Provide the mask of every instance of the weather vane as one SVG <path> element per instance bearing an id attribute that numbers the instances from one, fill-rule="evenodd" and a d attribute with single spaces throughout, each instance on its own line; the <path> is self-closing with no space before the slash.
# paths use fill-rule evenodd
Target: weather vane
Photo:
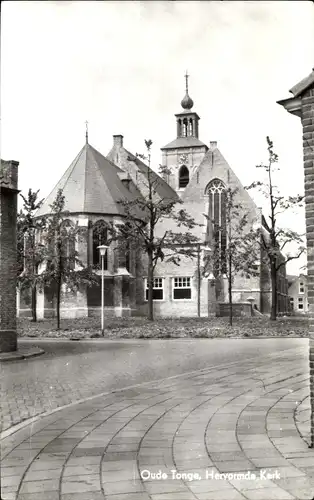
<path id="1" fill-rule="evenodd" d="M 86 119 L 85 123 L 86 129 L 86 143 L 88 143 L 88 122 Z"/>
<path id="2" fill-rule="evenodd" d="M 188 95 L 188 79 L 190 75 L 189 76 L 187 69 L 185 74 L 186 84 L 186 92 Z"/>

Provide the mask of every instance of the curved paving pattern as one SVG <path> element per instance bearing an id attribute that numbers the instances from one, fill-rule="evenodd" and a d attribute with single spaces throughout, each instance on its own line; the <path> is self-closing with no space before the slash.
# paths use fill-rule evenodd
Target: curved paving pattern
<path id="1" fill-rule="evenodd" d="M 310 421 L 311 415 L 310 400 L 310 396 L 307 394 L 297 407 L 295 413 L 295 419 L 297 428 L 300 434 L 309 446 L 311 441 L 310 430 Z"/>
<path id="2" fill-rule="evenodd" d="M 312 499 L 314 495 L 314 451 L 299 434 L 308 403 L 308 374 L 303 350 L 292 349 L 256 360 L 249 360 L 178 376 L 109 394 L 74 406 L 45 417 L 2 440 L 2 500 L 257 500 L 273 500 Z M 164 474 L 163 479 L 158 479 L 158 473 Z M 235 476 L 242 473 L 245 477 Z"/>

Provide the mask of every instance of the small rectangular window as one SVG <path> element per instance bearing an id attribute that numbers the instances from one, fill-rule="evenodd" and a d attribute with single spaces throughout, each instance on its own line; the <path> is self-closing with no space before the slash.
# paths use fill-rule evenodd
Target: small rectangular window
<path id="1" fill-rule="evenodd" d="M 191 278 L 189 277 L 176 277 L 174 278 L 173 279 L 173 299 L 176 300 L 191 299 L 192 294 L 191 285 Z"/>
<path id="2" fill-rule="evenodd" d="M 303 295 L 304 291 L 304 284 L 305 283 L 301 282 L 299 284 L 299 293 L 302 293 Z"/>
<path id="3" fill-rule="evenodd" d="M 153 300 L 163 300 L 163 283 L 164 279 L 162 278 L 154 278 L 153 291 Z M 148 282 L 146 278 L 145 280 L 145 299 L 147 302 L 148 298 Z"/>

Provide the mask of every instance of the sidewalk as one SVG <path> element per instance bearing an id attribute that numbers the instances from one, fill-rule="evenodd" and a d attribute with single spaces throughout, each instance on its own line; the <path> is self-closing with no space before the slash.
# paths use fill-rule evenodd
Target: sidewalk
<path id="1" fill-rule="evenodd" d="M 2 500 L 230 500 L 267 500 L 312 499 L 314 495 L 314 449 L 309 449 L 306 440 L 309 428 L 307 359 L 302 350 L 292 349 L 284 353 L 259 358 L 258 362 L 250 360 L 173 377 L 97 397 L 46 416 L 13 433 L 1 441 L 2 459 Z"/>

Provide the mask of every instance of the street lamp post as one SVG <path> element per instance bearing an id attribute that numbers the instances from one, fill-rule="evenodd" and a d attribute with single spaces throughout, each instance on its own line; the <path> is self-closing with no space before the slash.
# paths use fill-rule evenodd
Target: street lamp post
<path id="1" fill-rule="evenodd" d="M 201 315 L 201 262 L 201 258 L 200 260 L 201 255 L 201 251 L 206 252 L 212 251 L 211 250 L 211 248 L 207 246 L 203 246 L 202 247 L 200 243 L 197 246 L 197 295 L 197 314 L 199 318 Z"/>
<path id="2" fill-rule="evenodd" d="M 104 335 L 104 257 L 105 257 L 108 246 L 104 245 L 99 245 L 98 248 L 100 252 L 101 260 L 101 331 L 103 337 Z"/>

